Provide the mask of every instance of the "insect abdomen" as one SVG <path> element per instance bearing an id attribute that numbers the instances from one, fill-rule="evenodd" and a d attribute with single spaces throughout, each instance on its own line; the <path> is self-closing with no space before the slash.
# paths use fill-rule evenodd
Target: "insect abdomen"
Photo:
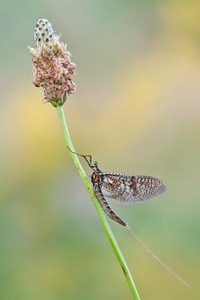
<path id="1" fill-rule="evenodd" d="M 127 223 L 126 223 L 119 217 L 114 213 L 108 204 L 103 195 L 99 186 L 97 184 L 94 188 L 94 191 L 95 195 L 97 198 L 100 204 L 104 211 L 110 218 L 123 226 L 127 227 Z"/>

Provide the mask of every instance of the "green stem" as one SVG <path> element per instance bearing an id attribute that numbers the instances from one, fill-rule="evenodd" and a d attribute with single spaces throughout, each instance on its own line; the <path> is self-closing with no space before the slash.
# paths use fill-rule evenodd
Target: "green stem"
<path id="1" fill-rule="evenodd" d="M 121 251 L 113 234 L 104 214 L 104 213 L 98 201 L 93 192 L 93 188 L 85 173 L 83 168 L 79 160 L 78 156 L 74 153 L 72 153 L 75 152 L 69 133 L 65 119 L 63 108 L 57 105 L 57 109 L 60 122 L 63 133 L 65 138 L 66 144 L 69 147 L 73 152 L 69 151 L 71 155 L 75 165 L 86 187 L 91 198 L 96 209 L 102 224 L 109 240 L 117 258 L 122 269 L 124 273 L 131 292 L 133 296 L 133 299 L 138 300 L 140 300 L 140 298 L 134 282 L 125 260 Z"/>

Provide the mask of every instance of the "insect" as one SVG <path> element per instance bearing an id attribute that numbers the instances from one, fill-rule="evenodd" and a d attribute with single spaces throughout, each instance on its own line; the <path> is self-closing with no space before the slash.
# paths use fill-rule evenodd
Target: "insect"
<path id="1" fill-rule="evenodd" d="M 98 200 L 104 211 L 110 218 L 123 226 L 127 227 L 129 225 L 120 218 L 120 217 L 116 215 L 109 205 L 106 200 L 107 198 L 111 198 L 123 204 L 133 204 L 142 202 L 161 194 L 166 191 L 166 185 L 159 179 L 153 177 L 147 176 L 141 176 L 129 175 L 114 173 L 105 173 L 100 170 L 96 161 L 92 163 L 92 155 L 85 155 L 74 153 L 82 157 L 87 161 L 88 165 L 93 171 L 91 176 L 91 180 L 93 185 L 94 193 Z"/>
<path id="2" fill-rule="evenodd" d="M 137 241 L 167 270 L 180 281 L 187 286 L 190 287 L 189 284 L 182 279 L 173 271 L 157 256 L 148 248 L 145 244 L 121 218 L 115 214 L 115 213 L 107 203 L 106 198 L 111 198 L 123 204 L 130 204 L 139 203 L 147 200 L 159 195 L 163 193 L 167 190 L 166 185 L 159 179 L 153 177 L 147 176 L 141 176 L 129 175 L 114 173 L 105 173 L 100 170 L 96 161 L 92 164 L 92 155 L 87 155 L 79 154 L 73 151 L 67 146 L 68 149 L 73 153 L 84 158 L 88 165 L 93 171 L 91 175 L 91 180 L 93 185 L 94 193 L 98 200 L 101 206 L 104 211 L 110 218 L 128 229 Z"/>

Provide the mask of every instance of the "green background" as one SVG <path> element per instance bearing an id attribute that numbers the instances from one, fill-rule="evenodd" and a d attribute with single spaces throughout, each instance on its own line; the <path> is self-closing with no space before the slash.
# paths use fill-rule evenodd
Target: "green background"
<path id="1" fill-rule="evenodd" d="M 199 2 L 194 0 L 178 1 L 129 1 L 65 0 L 51 1 L 37 0 L 33 1 L 5 1 L 1 3 L 0 16 L 1 39 L 0 56 L 1 71 L 0 146 L 1 155 L 0 168 L 0 299 L 11 300 L 56 300 L 131 299 L 130 291 L 100 223 L 95 210 L 66 149 L 56 110 L 49 104 L 43 104 L 42 90 L 32 85 L 32 62 L 27 46 L 34 46 L 33 35 L 34 25 L 39 15 L 49 19 L 57 33 L 62 33 L 62 41 L 68 44 L 68 49 L 72 54 L 72 61 L 77 64 L 77 74 L 74 78 L 78 93 L 69 97 L 64 107 L 71 136 L 77 152 L 93 155 L 103 171 L 150 175 L 161 178 L 168 185 L 168 191 L 165 195 L 140 205 L 123 206 L 110 202 L 112 207 L 160 258 L 193 287 L 188 289 L 169 274 L 143 249 L 123 227 L 109 221 L 130 268 L 142 299 L 199 299 L 200 261 L 200 115 L 200 51 Z M 83 161 L 86 172 L 91 172 Z"/>

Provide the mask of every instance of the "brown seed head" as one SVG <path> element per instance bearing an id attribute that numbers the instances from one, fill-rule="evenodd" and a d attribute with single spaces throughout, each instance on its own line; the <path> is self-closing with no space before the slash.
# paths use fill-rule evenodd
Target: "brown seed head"
<path id="1" fill-rule="evenodd" d="M 44 93 L 44 100 L 51 103 L 55 106 L 59 105 L 63 105 L 66 100 L 67 96 L 68 96 L 76 92 L 76 87 L 71 77 L 74 73 L 76 68 L 75 64 L 71 62 L 71 54 L 67 50 L 67 45 L 66 45 L 59 41 L 60 36 L 57 36 L 48 20 L 41 18 L 39 18 L 35 26 L 34 36 L 36 44 L 36 49 L 28 47 L 32 55 L 33 69 L 33 84 L 37 87 L 43 87 Z"/>

